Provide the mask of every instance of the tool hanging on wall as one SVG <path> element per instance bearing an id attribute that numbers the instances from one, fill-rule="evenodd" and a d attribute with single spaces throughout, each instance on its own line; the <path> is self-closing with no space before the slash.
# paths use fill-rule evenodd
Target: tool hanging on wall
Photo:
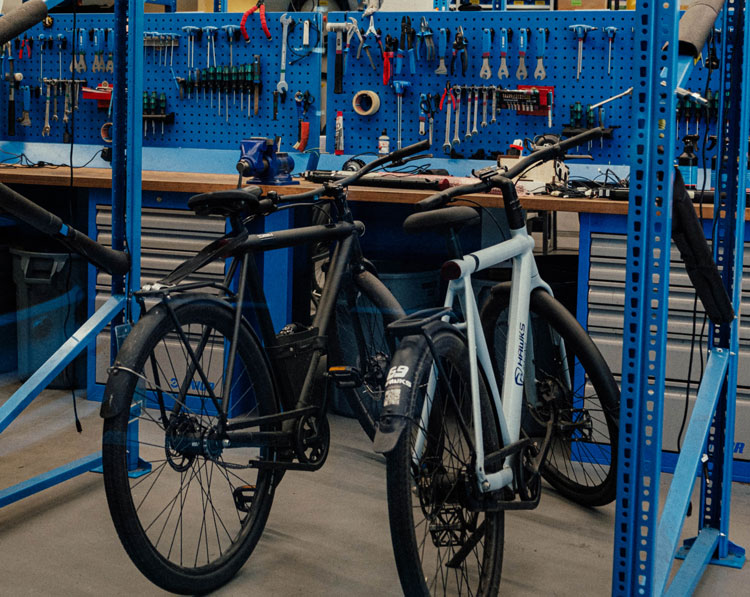
<path id="1" fill-rule="evenodd" d="M 543 63 L 547 41 L 549 37 L 549 29 L 541 27 L 537 29 L 539 34 L 537 38 L 536 53 L 536 61 L 537 59 L 536 68 L 534 74 L 534 78 L 537 80 L 544 80 L 546 77 L 546 71 Z"/>
<path id="2" fill-rule="evenodd" d="M 611 64 L 613 44 L 615 38 L 615 34 L 618 28 L 613 26 L 609 26 L 604 29 L 608 39 L 608 49 L 607 72 L 609 74 L 611 74 Z"/>
<path id="3" fill-rule="evenodd" d="M 397 149 L 401 149 L 402 145 L 402 115 L 403 97 L 406 89 L 412 85 L 409 81 L 399 80 L 393 80 L 393 88 L 396 94 L 397 100 Z"/>
<path id="4" fill-rule="evenodd" d="M 468 42 L 465 37 L 462 26 L 459 26 L 456 33 L 453 44 L 453 50 L 450 68 L 450 74 L 453 75 L 456 58 L 460 56 L 462 71 L 462 75 L 465 76 L 468 69 L 468 59 L 467 50 Z"/>
<path id="5" fill-rule="evenodd" d="M 460 144 L 459 130 L 460 118 L 460 114 L 461 100 L 462 90 L 460 86 L 453 86 L 453 94 L 455 98 L 455 118 L 454 135 L 452 140 L 452 144 L 454 147 Z"/>
<path id="6" fill-rule="evenodd" d="M 335 127 L 335 134 L 334 141 L 335 151 L 335 155 L 343 155 L 344 151 L 344 129 L 343 112 L 338 110 L 336 114 Z"/>
<path id="7" fill-rule="evenodd" d="M 295 93 L 294 99 L 297 106 L 299 130 L 298 141 L 294 144 L 293 148 L 300 152 L 306 149 L 309 138 L 309 132 L 310 124 L 307 117 L 309 108 L 314 102 L 314 98 L 309 91 L 301 92 L 299 91 Z"/>
<path id="8" fill-rule="evenodd" d="M 339 94 L 343 93 L 344 56 L 343 49 L 344 42 L 343 35 L 348 32 L 352 24 L 348 22 L 342 23 L 331 23 L 329 22 L 326 27 L 326 31 L 330 33 L 335 33 L 335 48 L 334 81 L 334 93 Z"/>
<path id="9" fill-rule="evenodd" d="M 499 79 L 501 80 L 509 77 L 509 71 L 507 61 L 507 55 L 508 45 L 512 40 L 513 30 L 508 28 L 500 28 L 500 49 L 501 63 L 497 74 Z"/>
<path id="10" fill-rule="evenodd" d="M 450 30 L 447 28 L 439 28 L 439 62 L 438 66 L 434 72 L 439 75 L 447 75 L 448 73 L 446 66 L 446 60 L 448 48 L 448 43 L 450 35 Z"/>
<path id="11" fill-rule="evenodd" d="M 354 112 L 360 116 L 371 116 L 378 112 L 381 102 L 377 93 L 371 90 L 360 90 L 354 94 L 352 102 Z"/>
<path id="12" fill-rule="evenodd" d="M 444 90 L 440 99 L 439 106 L 441 112 L 445 106 L 446 111 L 445 134 L 443 147 L 444 153 L 450 153 L 451 149 L 450 135 L 451 123 L 451 110 L 456 108 L 456 99 L 451 86 L 450 82 L 447 82 Z"/>
<path id="13" fill-rule="evenodd" d="M 416 34 L 417 39 L 416 50 L 416 59 L 420 61 L 420 46 L 425 45 L 425 58 L 428 63 L 435 59 L 435 47 L 432 30 L 429 26 L 427 19 L 425 17 L 421 17 L 420 22 L 420 30 Z"/>
<path id="14" fill-rule="evenodd" d="M 363 48 L 367 56 L 373 71 L 377 72 L 377 68 L 373 59 L 370 49 L 369 43 L 366 36 L 364 34 L 364 29 L 359 29 L 358 39 L 360 43 L 357 52 L 357 59 L 359 59 L 361 55 Z"/>
<path id="15" fill-rule="evenodd" d="M 579 80 L 582 69 L 582 58 L 583 44 L 589 31 L 597 30 L 597 27 L 583 24 L 575 24 L 568 27 L 573 32 L 576 39 L 578 48 L 577 61 L 576 80 Z"/>
<path id="16" fill-rule="evenodd" d="M 258 11 L 262 30 L 268 40 L 273 39 L 267 25 L 266 15 L 265 0 L 258 0 L 255 6 L 246 11 L 241 18 L 240 29 L 242 35 L 246 43 L 249 43 L 250 37 L 247 32 L 246 25 L 248 19 L 254 12 Z"/>
<path id="17" fill-rule="evenodd" d="M 526 28 L 520 28 L 519 35 L 519 63 L 516 72 L 516 78 L 519 80 L 525 80 L 527 77 L 527 71 L 525 61 L 528 36 L 530 33 L 530 29 Z"/>
<path id="18" fill-rule="evenodd" d="M 492 75 L 490 64 L 491 45 L 494 38 L 494 28 L 483 28 L 482 45 L 482 65 L 480 70 L 479 77 L 483 79 L 490 79 Z"/>
<path id="19" fill-rule="evenodd" d="M 280 77 L 275 90 L 280 94 L 281 101 L 285 102 L 288 87 L 288 83 L 286 81 L 286 66 L 287 44 L 288 34 L 290 30 L 290 25 L 294 27 L 294 20 L 286 12 L 279 18 L 282 26 L 281 54 Z"/>

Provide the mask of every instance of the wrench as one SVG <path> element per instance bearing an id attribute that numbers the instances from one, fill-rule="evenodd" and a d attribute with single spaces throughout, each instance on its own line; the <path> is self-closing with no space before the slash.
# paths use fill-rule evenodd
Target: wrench
<path id="1" fill-rule="evenodd" d="M 445 137 L 444 139 L 443 150 L 446 153 L 450 153 L 451 149 L 450 137 L 451 119 L 451 109 L 453 101 L 449 101 L 447 105 L 446 114 Z"/>
<path id="2" fill-rule="evenodd" d="M 507 65 L 507 53 L 508 41 L 512 36 L 512 29 L 503 28 L 500 30 L 501 62 L 498 72 L 498 76 L 501 80 L 509 77 L 509 73 Z"/>
<path id="3" fill-rule="evenodd" d="M 75 70 L 77 73 L 86 72 L 87 70 L 87 66 L 85 58 L 85 46 L 84 37 L 85 29 L 79 27 L 78 34 L 79 35 L 78 42 L 78 56 L 75 63 Z"/>
<path id="4" fill-rule="evenodd" d="M 452 140 L 453 147 L 460 144 L 460 140 L 458 130 L 459 130 L 460 114 L 460 104 L 462 92 L 462 89 L 459 85 L 453 88 L 456 99 L 455 115 L 454 136 Z"/>
<path id="5" fill-rule="evenodd" d="M 487 109 L 488 91 L 487 87 L 482 86 L 482 117 L 481 127 L 484 128 L 488 126 L 487 117 Z"/>
<path id="6" fill-rule="evenodd" d="M 497 102 L 497 91 L 495 86 L 492 86 L 491 88 L 492 104 L 491 113 L 492 111 L 490 123 L 493 124 L 496 122 Z"/>
<path id="7" fill-rule="evenodd" d="M 473 127 L 471 133 L 472 137 L 473 136 L 478 134 L 477 124 L 478 116 L 479 94 L 479 90 L 477 86 L 473 86 L 474 106 L 474 110 Z"/>
<path id="8" fill-rule="evenodd" d="M 473 102 L 472 93 L 472 88 L 467 86 L 465 89 L 467 100 L 467 117 L 465 135 L 464 140 L 471 138 L 471 125 L 470 127 L 472 112 L 472 100 Z"/>
<path id="9" fill-rule="evenodd" d="M 53 113 L 52 120 L 57 123 L 58 120 L 58 91 L 59 91 L 58 87 L 58 83 L 54 83 L 54 92 Z"/>
<path id="10" fill-rule="evenodd" d="M 289 25 L 293 19 L 286 12 L 281 16 L 280 21 L 283 27 L 282 36 L 281 62 L 280 75 L 280 79 L 276 86 L 276 90 L 281 96 L 284 102 L 288 88 L 288 85 L 285 79 L 286 66 L 287 38 Z"/>
<path id="11" fill-rule="evenodd" d="M 492 72 L 490 66 L 490 57 L 491 43 L 494 37 L 494 29 L 490 28 L 483 28 L 482 51 L 482 64 L 479 75 L 483 79 L 490 79 Z"/>
<path id="12" fill-rule="evenodd" d="M 534 74 L 534 78 L 538 80 L 544 80 L 546 77 L 546 72 L 543 64 L 543 60 L 545 52 L 545 44 L 549 34 L 549 28 L 540 27 L 538 28 L 539 36 L 537 43 L 537 47 L 536 58 L 537 62 Z"/>
<path id="13" fill-rule="evenodd" d="M 516 78 L 520 80 L 524 80 L 528 77 L 525 61 L 527 41 L 527 37 L 529 33 L 529 28 L 521 28 L 519 34 L 519 64 L 516 73 Z"/>
<path id="14" fill-rule="evenodd" d="M 69 121 L 70 105 L 70 83 L 64 83 L 64 98 L 63 119 L 63 123 L 67 123 Z"/>
<path id="15" fill-rule="evenodd" d="M 45 122 L 41 134 L 43 136 L 49 136 L 50 132 L 50 127 L 49 120 L 50 112 L 51 90 L 51 85 L 48 81 L 46 84 L 46 93 L 45 116 Z"/>

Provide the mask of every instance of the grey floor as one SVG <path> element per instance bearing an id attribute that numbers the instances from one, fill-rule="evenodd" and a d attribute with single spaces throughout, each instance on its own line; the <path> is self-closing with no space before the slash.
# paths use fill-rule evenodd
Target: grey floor
<path id="1" fill-rule="evenodd" d="M 288 473 L 278 490 L 266 531 L 253 556 L 234 580 L 220 591 L 218 595 L 390 596 L 401 595 L 390 545 L 382 460 L 370 450 L 366 438 L 354 421 L 332 416 L 332 448 L 327 464 L 317 473 Z M 0 510 L 0 570 L 3 595 L 157 595 L 164 594 L 140 575 L 121 548 L 108 514 L 101 476 L 89 473 Z M 501 594 L 515 596 L 605 595 L 610 594 L 614 505 L 591 511 L 568 503 L 550 489 L 545 491 L 538 510 L 506 515 L 506 543 Z M 96 403 L 78 401 L 84 430 L 79 436 L 74 430 L 70 393 L 49 390 L 0 436 L 0 489 L 97 450 L 101 428 Z M 711 566 L 699 585 L 696 595 L 748 595 L 750 563 L 742 571 Z M 750 486 L 734 484 L 730 539 L 745 547 L 750 547 Z M 17 387 L 0 381 L 0 403 Z M 684 536 L 695 535 L 696 523 L 694 516 L 686 522 Z M 671 478 L 662 476 L 662 497 Z"/>

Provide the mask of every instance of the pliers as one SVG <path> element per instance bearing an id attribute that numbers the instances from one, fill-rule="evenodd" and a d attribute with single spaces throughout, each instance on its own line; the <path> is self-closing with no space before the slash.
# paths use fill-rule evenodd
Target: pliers
<path id="1" fill-rule="evenodd" d="M 255 6 L 252 7 L 243 14 L 240 25 L 240 30 L 245 42 L 249 42 L 250 39 L 246 29 L 246 24 L 248 17 L 257 11 L 259 12 L 261 27 L 267 39 L 271 40 L 272 37 L 267 25 L 266 15 L 265 0 L 258 0 Z"/>
<path id="2" fill-rule="evenodd" d="M 401 21 L 400 54 L 400 58 L 403 59 L 403 52 L 406 51 L 409 59 L 409 68 L 412 75 L 416 74 L 416 70 L 414 46 L 415 32 L 411 25 L 411 20 L 409 16 L 404 16 Z M 401 70 L 399 62 L 397 62 L 397 74 L 400 74 Z"/>
<path id="3" fill-rule="evenodd" d="M 468 64 L 467 47 L 468 43 L 464 35 L 463 28 L 459 25 L 454 39 L 452 56 L 450 68 L 450 74 L 453 75 L 454 71 L 454 66 L 456 58 L 459 54 L 461 55 L 462 75 L 466 75 L 468 68 Z"/>
<path id="4" fill-rule="evenodd" d="M 390 59 L 394 57 L 394 53 L 398 53 L 398 39 L 394 38 L 387 34 L 385 42 L 385 49 L 383 53 L 383 84 L 388 85 L 391 79 L 393 73 Z"/>
<path id="5" fill-rule="evenodd" d="M 425 57 L 427 61 L 431 61 L 435 59 L 435 45 L 433 39 L 433 33 L 425 17 L 422 17 L 420 23 L 420 31 L 416 35 L 418 39 L 416 47 L 416 59 L 420 60 L 420 46 L 423 42 L 425 46 Z"/>
<path id="6" fill-rule="evenodd" d="M 436 94 L 421 94 L 420 99 L 420 115 L 419 134 L 422 135 L 426 134 L 425 127 L 425 120 L 428 124 L 429 142 L 432 146 L 434 125 L 434 117 L 439 108 L 441 98 Z"/>
<path id="7" fill-rule="evenodd" d="M 300 152 L 305 150 L 309 137 L 309 122 L 307 116 L 309 107 L 314 103 L 315 99 L 308 90 L 304 92 L 299 91 L 295 93 L 294 99 L 297 106 L 299 131 L 298 141 L 294 144 L 293 148 Z"/>
<path id="8" fill-rule="evenodd" d="M 368 41 L 367 41 L 364 29 L 359 29 L 358 37 L 359 39 L 359 45 L 356 58 L 360 59 L 363 48 L 368 57 L 371 66 L 373 71 L 377 72 L 377 68 L 372 57 L 370 50 L 370 46 Z"/>
<path id="9" fill-rule="evenodd" d="M 381 57 L 383 57 L 384 49 L 381 39 L 382 33 L 380 29 L 376 29 L 374 25 L 374 17 L 371 16 L 369 26 L 365 34 L 365 39 L 371 35 L 375 37 L 378 46 L 380 51 Z"/>

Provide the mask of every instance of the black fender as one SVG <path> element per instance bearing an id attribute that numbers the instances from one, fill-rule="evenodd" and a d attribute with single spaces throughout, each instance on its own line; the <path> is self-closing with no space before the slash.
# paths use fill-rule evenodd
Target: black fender
<path id="1" fill-rule="evenodd" d="M 423 334 L 407 336 L 402 339 L 392 360 L 385 386 L 384 403 L 373 445 L 374 452 L 386 455 L 394 449 L 410 421 L 419 414 L 414 412 L 416 399 L 416 390 L 415 369 L 425 352 L 430 350 L 425 335 L 433 335 L 442 330 L 447 330 L 457 335 L 461 335 L 451 324 L 441 321 L 430 321 L 423 327 Z"/>
<path id="2" fill-rule="evenodd" d="M 129 371 L 135 369 L 135 361 L 141 349 L 142 342 L 169 314 L 164 304 L 160 302 L 143 315 L 133 327 L 123 343 L 116 357 L 105 386 L 102 404 L 100 410 L 100 416 L 105 419 L 114 417 L 129 406 L 128 402 L 139 379 L 135 374 Z M 233 308 L 225 302 L 212 295 L 203 295 L 187 294 L 170 300 L 171 307 L 175 309 L 188 302 L 196 302 L 209 306 L 217 306 L 234 314 Z M 243 317 L 242 324 L 256 341 L 261 344 L 255 331 Z M 273 371 L 264 350 L 263 352 L 269 371 Z M 271 374 L 275 388 L 276 384 L 273 374 Z"/>

